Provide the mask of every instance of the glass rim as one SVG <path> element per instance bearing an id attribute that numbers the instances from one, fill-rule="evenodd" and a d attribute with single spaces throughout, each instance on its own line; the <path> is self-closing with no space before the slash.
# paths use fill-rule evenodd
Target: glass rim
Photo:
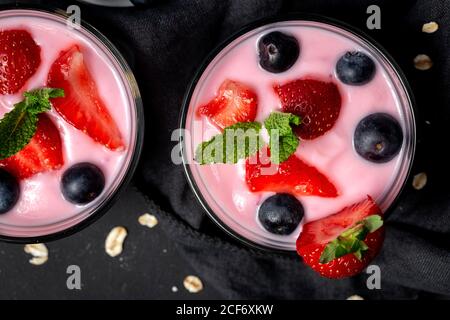
<path id="1" fill-rule="evenodd" d="M 101 44 L 100 47 L 109 57 L 117 68 L 122 82 L 126 87 L 127 98 L 130 103 L 129 107 L 133 109 L 131 114 L 135 133 L 132 135 L 130 155 L 126 159 L 118 175 L 121 179 L 117 182 L 117 176 L 111 183 L 109 193 L 103 195 L 106 197 L 93 207 L 88 209 L 88 213 L 83 217 L 82 215 L 86 211 L 81 211 L 75 215 L 58 221 L 36 226 L 13 226 L 23 231 L 28 230 L 32 231 L 41 228 L 47 228 L 59 225 L 61 226 L 61 230 L 40 235 L 32 236 L 20 236 L 0 234 L 0 241 L 15 243 L 24 243 L 47 242 L 57 240 L 68 236 L 80 231 L 94 222 L 106 213 L 124 190 L 131 180 L 138 164 L 143 145 L 145 123 L 143 105 L 138 85 L 133 73 L 125 59 L 113 43 L 97 29 L 81 18 L 81 29 L 89 35 L 91 41 L 96 41 Z M 27 6 L 18 5 L 20 6 L 0 6 L 0 15 L 5 13 L 18 14 L 23 13 L 35 14 L 37 13 L 44 14 L 53 19 L 67 18 L 68 16 L 66 12 L 60 9 L 48 6 L 39 5 Z M 64 229 L 66 224 L 72 223 L 75 223 Z"/>
<path id="2" fill-rule="evenodd" d="M 258 28 L 268 25 L 280 22 L 297 21 L 304 21 L 328 24 L 350 33 L 370 45 L 383 60 L 391 67 L 398 79 L 402 89 L 406 96 L 410 113 L 410 119 L 411 130 L 410 134 L 411 140 L 409 145 L 406 145 L 409 156 L 409 162 L 406 167 L 397 169 L 397 171 L 404 170 L 404 180 L 397 188 L 397 193 L 391 202 L 388 208 L 384 209 L 384 216 L 388 215 L 396 205 L 409 178 L 414 160 L 417 137 L 417 129 L 415 117 L 416 109 L 416 105 L 412 91 L 404 74 L 399 66 L 391 56 L 379 43 L 362 31 L 341 21 L 321 15 L 298 13 L 283 15 L 277 15 L 270 17 L 261 19 L 246 25 L 224 40 L 209 53 L 200 65 L 190 83 L 185 94 L 179 120 L 181 132 L 179 137 L 180 149 L 182 157 L 184 170 L 188 182 L 196 198 L 210 219 L 223 231 L 234 239 L 252 248 L 264 251 L 287 254 L 295 253 L 295 249 L 287 249 L 269 246 L 254 241 L 245 237 L 229 226 L 212 210 L 197 184 L 192 172 L 188 159 L 186 159 L 186 154 L 187 146 L 182 132 L 185 128 L 189 107 L 194 92 L 203 74 L 208 67 L 221 52 L 236 39 Z"/>

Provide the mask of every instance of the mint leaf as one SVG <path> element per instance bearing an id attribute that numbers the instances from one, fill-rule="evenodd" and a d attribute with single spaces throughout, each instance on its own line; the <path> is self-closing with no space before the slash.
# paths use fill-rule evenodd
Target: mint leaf
<path id="1" fill-rule="evenodd" d="M 223 133 L 215 136 L 209 140 L 201 143 L 196 149 L 195 160 L 202 165 L 216 163 L 237 163 L 239 159 L 244 159 L 256 153 L 262 146 L 262 140 L 259 134 L 262 127 L 260 123 L 256 122 L 240 122 L 225 128 Z"/>
<path id="2" fill-rule="evenodd" d="M 355 226 L 343 232 L 335 239 L 326 245 L 319 259 L 322 264 L 330 262 L 335 259 L 351 253 L 354 254 L 357 259 L 361 260 L 364 254 L 369 248 L 367 244 L 364 241 L 369 233 L 372 233 L 379 229 L 383 224 L 382 216 L 377 215 L 372 215 L 355 224 Z"/>
<path id="3" fill-rule="evenodd" d="M 202 143 L 196 148 L 195 160 L 201 164 L 226 163 L 237 163 L 239 159 L 244 159 L 256 153 L 262 147 L 263 142 L 259 134 L 262 127 L 260 123 L 256 122 L 240 122 L 225 128 L 223 133 L 215 136 L 209 140 Z M 274 112 L 265 120 L 264 124 L 270 136 L 269 146 L 271 151 L 271 162 L 278 164 L 288 159 L 296 150 L 299 144 L 299 140 L 292 130 L 292 126 L 299 125 L 301 121 L 300 117 L 289 113 Z"/>
<path id="4" fill-rule="evenodd" d="M 289 158 L 289 156 L 293 154 L 296 150 L 299 144 L 299 139 L 292 133 L 288 135 L 282 136 L 278 136 L 277 130 L 272 130 L 270 134 L 270 142 L 269 142 L 271 162 L 277 164 L 281 163 Z"/>
<path id="5" fill-rule="evenodd" d="M 64 96 L 64 91 L 61 89 L 43 88 L 30 91 L 24 93 L 24 100 L 14 105 L 14 109 L 4 115 L 4 116 L 0 121 L 0 160 L 7 158 L 15 154 L 21 150 L 27 145 L 34 135 L 37 129 L 38 115 L 43 112 L 50 110 L 51 106 L 49 99 L 51 98 Z"/>
<path id="6" fill-rule="evenodd" d="M 279 135 L 282 136 L 291 135 L 292 131 L 291 125 L 300 125 L 301 121 L 300 117 L 297 116 L 290 113 L 272 112 L 269 116 L 264 122 L 266 128 L 270 133 L 270 130 L 277 129 L 279 130 Z"/>
<path id="7" fill-rule="evenodd" d="M 27 112 L 34 114 L 38 114 L 50 110 L 51 108 L 50 98 L 64 97 L 64 89 L 44 88 L 40 88 L 42 89 L 37 89 L 24 93 L 25 100 L 24 101 L 27 106 Z"/>
<path id="8" fill-rule="evenodd" d="M 215 136 L 208 141 L 202 142 L 197 148 L 195 157 L 196 161 L 203 165 L 203 164 L 224 163 L 226 162 L 225 158 L 225 154 L 224 149 L 226 152 L 223 141 L 223 136 L 220 134 Z"/>
<path id="9" fill-rule="evenodd" d="M 270 138 L 269 146 L 271 151 L 271 162 L 277 164 L 278 164 L 288 159 L 290 155 L 295 152 L 299 144 L 299 140 L 293 131 L 292 127 L 300 124 L 302 120 L 298 116 L 288 113 L 272 112 L 264 122 L 264 124 L 269 134 Z"/>
<path id="10" fill-rule="evenodd" d="M 32 138 L 37 128 L 37 116 L 31 114 L 26 111 L 26 105 L 24 102 L 17 104 L 13 110 L 5 114 L 0 123 L 0 160 L 10 157 L 21 150 Z"/>

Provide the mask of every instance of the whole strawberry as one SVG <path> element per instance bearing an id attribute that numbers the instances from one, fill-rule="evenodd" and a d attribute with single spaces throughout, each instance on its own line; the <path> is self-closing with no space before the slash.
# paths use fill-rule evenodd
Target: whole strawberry
<path id="1" fill-rule="evenodd" d="M 30 77 L 35 73 L 41 62 L 40 53 L 40 48 L 33 39 L 29 32 L 25 30 L 5 30 L 0 32 L 0 94 L 12 94 L 18 92 L 25 84 Z"/>
<path id="2" fill-rule="evenodd" d="M 321 275 L 328 278 L 341 278 L 353 276 L 359 273 L 367 267 L 372 260 L 379 252 L 383 242 L 385 229 L 383 225 L 382 215 L 381 211 L 369 195 L 366 200 L 345 208 L 337 213 L 322 219 L 310 222 L 304 225 L 301 233 L 297 241 L 297 252 L 303 258 L 305 263 Z"/>

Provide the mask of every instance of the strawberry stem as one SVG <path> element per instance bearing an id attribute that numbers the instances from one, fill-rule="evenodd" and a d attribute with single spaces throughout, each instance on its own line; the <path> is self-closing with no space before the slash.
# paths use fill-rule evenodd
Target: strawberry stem
<path id="1" fill-rule="evenodd" d="M 354 254 L 357 259 L 361 260 L 364 254 L 369 248 L 364 241 L 369 233 L 372 233 L 379 229 L 384 223 L 380 215 L 371 215 L 362 220 L 357 222 L 353 226 L 341 233 L 338 237 L 327 244 L 322 253 L 320 259 L 320 263 L 324 264 L 348 254 Z"/>

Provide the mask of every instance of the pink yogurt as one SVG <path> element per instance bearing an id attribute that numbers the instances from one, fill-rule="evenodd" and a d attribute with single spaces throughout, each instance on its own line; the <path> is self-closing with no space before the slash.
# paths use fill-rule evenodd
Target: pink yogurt
<path id="1" fill-rule="evenodd" d="M 66 49 L 75 43 L 80 45 L 85 62 L 97 85 L 100 95 L 120 130 L 126 146 L 124 151 L 111 151 L 68 123 L 54 110 L 48 111 L 49 115 L 60 131 L 63 144 L 64 165 L 60 170 L 38 174 L 21 182 L 21 195 L 19 201 L 11 211 L 0 216 L 0 234 L 19 236 L 34 236 L 44 234 L 50 230 L 50 225 L 60 223 L 62 229 L 82 220 L 102 201 L 105 195 L 86 205 L 79 206 L 70 203 L 64 199 L 60 190 L 60 178 L 67 168 L 79 162 L 91 162 L 100 167 L 105 175 L 106 182 L 104 194 L 109 193 L 112 187 L 124 174 L 124 169 L 129 161 L 133 150 L 132 123 L 134 115 L 132 111 L 133 100 L 130 100 L 130 89 L 124 81 L 124 76 L 115 60 L 108 54 L 105 46 L 87 33 L 78 31 L 66 26 L 65 19 L 50 14 L 30 11 L 16 10 L 0 13 L 0 29 L 26 29 L 41 48 L 41 63 L 37 71 L 26 84 L 22 91 L 45 86 L 49 69 L 61 51 Z M 11 109 L 14 104 L 22 99 L 22 94 L 0 96 L 0 117 Z M 35 228 L 31 234 L 22 227 Z"/>
<path id="2" fill-rule="evenodd" d="M 257 217 L 258 208 L 265 199 L 275 193 L 268 192 L 251 192 L 245 182 L 245 162 L 241 161 L 237 164 L 198 165 L 193 162 L 189 165 L 192 177 L 206 204 L 228 228 L 254 243 L 279 249 L 294 250 L 296 240 L 302 229 L 302 224 L 334 214 L 343 208 L 364 199 L 367 195 L 371 195 L 384 211 L 391 205 L 406 177 L 404 168 L 409 162 L 405 159 L 407 146 L 410 142 L 410 123 L 412 119 L 410 103 L 405 90 L 392 67 L 370 44 L 339 28 L 322 23 L 303 21 L 287 21 L 264 26 L 243 35 L 227 46 L 210 64 L 201 77 L 191 99 L 185 127 L 191 132 L 192 139 L 187 148 L 187 159 L 192 159 L 192 150 L 201 142 L 220 132 L 206 117 L 199 117 L 194 114 L 195 109 L 214 98 L 220 85 L 225 79 L 237 80 L 251 86 L 258 97 L 258 108 L 256 120 L 262 122 L 272 111 L 281 111 L 281 102 L 272 88 L 275 83 L 283 83 L 306 77 L 337 83 L 342 97 L 342 105 L 339 117 L 333 128 L 324 135 L 314 140 L 300 142 L 296 155 L 325 174 L 338 190 L 339 196 L 335 198 L 324 198 L 316 196 L 297 196 L 305 210 L 305 218 L 295 232 L 287 236 L 274 235 L 262 228 Z M 406 137 L 400 154 L 389 163 L 377 164 L 366 161 L 355 152 L 352 143 L 354 129 L 362 118 L 375 112 L 386 112 L 398 119 Z M 264 34 L 277 30 L 295 36 L 299 41 L 301 50 L 298 60 L 288 71 L 279 74 L 269 73 L 258 65 L 257 49 L 258 39 Z M 362 86 L 349 86 L 340 82 L 334 72 L 337 60 L 346 52 L 354 50 L 363 51 L 376 61 L 377 72 L 373 80 Z"/>

